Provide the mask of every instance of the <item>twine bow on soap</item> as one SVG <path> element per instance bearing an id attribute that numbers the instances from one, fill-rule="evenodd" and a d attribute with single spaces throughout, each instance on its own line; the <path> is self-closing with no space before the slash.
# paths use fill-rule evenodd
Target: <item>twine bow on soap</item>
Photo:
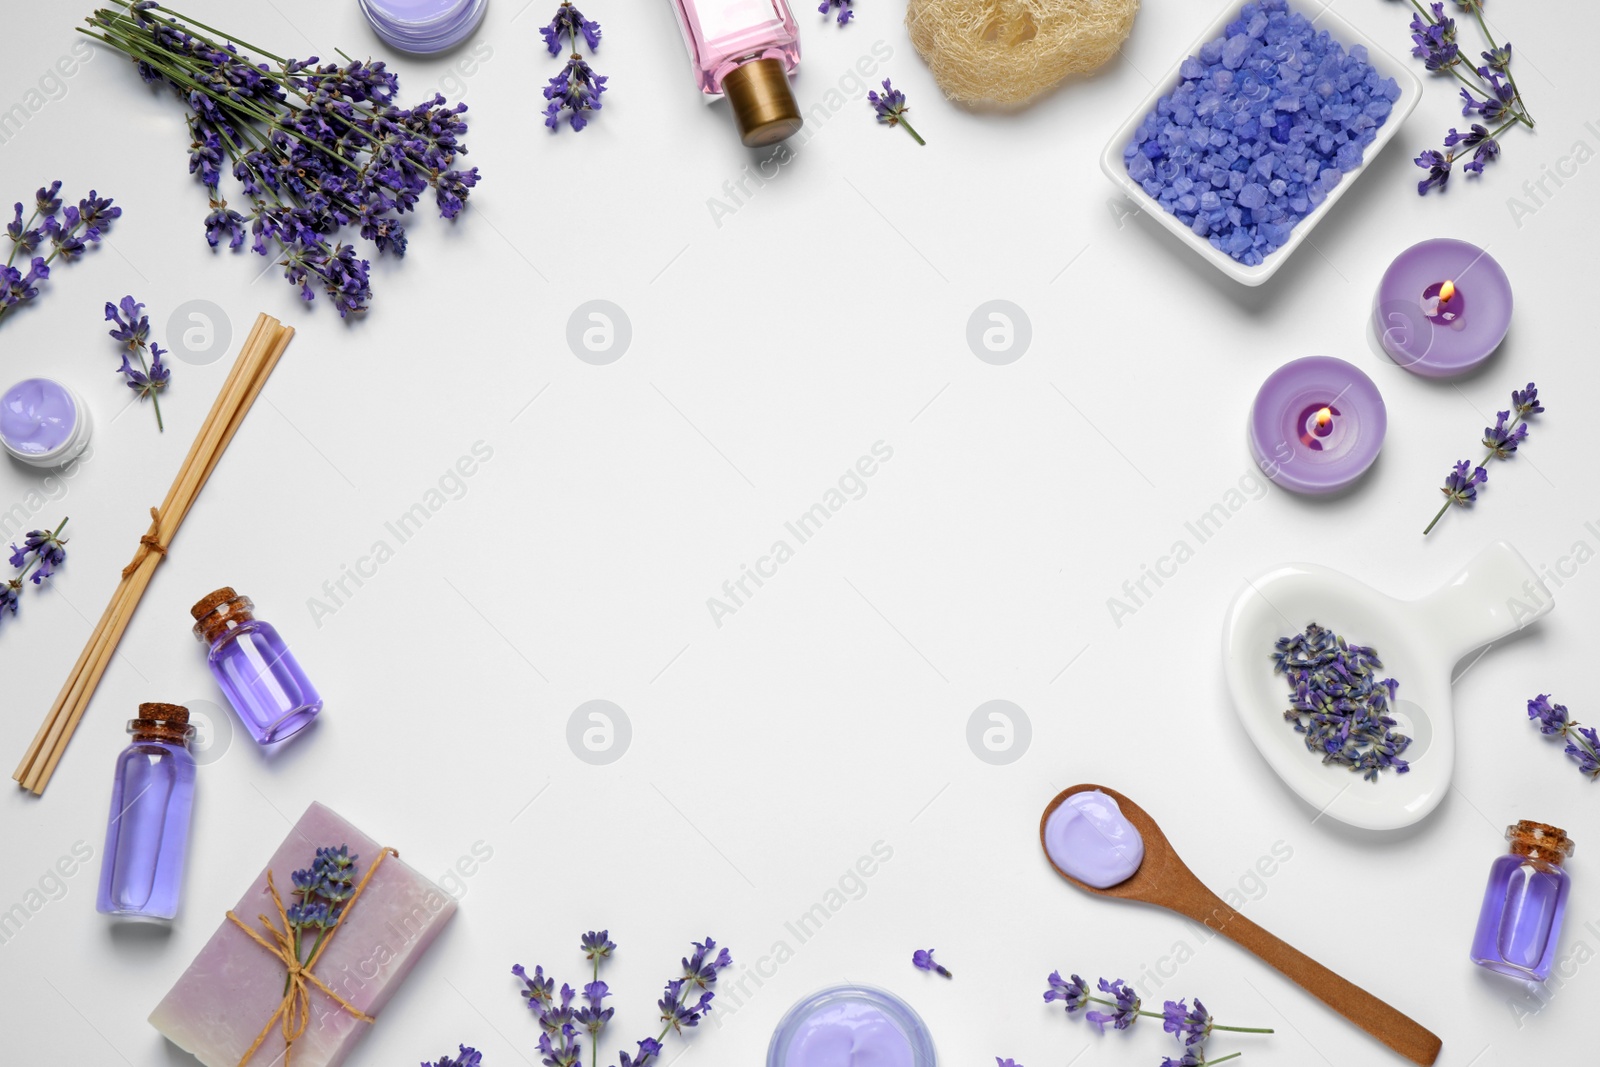
<path id="1" fill-rule="evenodd" d="M 149 530 L 139 539 L 139 547 L 132 561 L 121 572 L 124 579 L 129 578 L 149 554 L 154 553 L 163 558 L 167 555 L 168 547 L 159 541 L 161 518 L 160 512 L 155 506 L 149 509 L 152 521 Z"/>
<path id="2" fill-rule="evenodd" d="M 310 987 L 313 986 L 358 1020 L 368 1023 L 376 1021 L 373 1017 L 359 1010 L 324 984 L 311 970 L 342 924 L 352 911 L 376 871 L 387 856 L 399 856 L 393 848 L 382 848 L 363 876 L 335 922 L 327 931 L 304 964 L 299 960 L 293 935 L 283 903 L 274 883 L 271 869 L 267 874 L 267 887 L 281 924 L 281 928 L 265 915 L 257 916 L 271 941 L 252 929 L 230 909 L 226 916 L 253 940 L 282 961 L 286 968 L 285 993 L 277 1008 L 239 1062 L 239 1067 L 245 1067 L 260 1048 L 275 1023 L 279 1023 L 285 1046 L 282 1062 L 283 1067 L 289 1067 L 293 1043 L 303 1035 L 308 1026 L 310 1015 Z"/>

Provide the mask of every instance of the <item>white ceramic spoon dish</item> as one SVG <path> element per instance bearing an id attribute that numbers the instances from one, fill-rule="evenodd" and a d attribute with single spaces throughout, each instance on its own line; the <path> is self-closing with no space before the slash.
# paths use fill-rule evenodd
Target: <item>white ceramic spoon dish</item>
<path id="1" fill-rule="evenodd" d="M 1419 600 L 1398 600 L 1341 573 L 1313 564 L 1285 564 L 1244 585 L 1229 609 L 1223 635 L 1223 658 L 1233 705 L 1248 735 L 1269 765 L 1303 799 L 1319 811 L 1353 826 L 1381 830 L 1402 828 L 1425 818 L 1448 792 L 1454 760 L 1455 728 L 1451 705 L 1451 675 L 1458 662 L 1472 651 L 1515 632 L 1553 609 L 1553 599 L 1523 557 L 1506 542 L 1495 542 L 1476 556 L 1445 586 Z M 1282 715 L 1290 705 L 1287 678 L 1274 672 L 1272 656 L 1276 640 L 1302 630 L 1313 621 L 1352 642 L 1374 648 L 1383 663 L 1383 676 L 1397 679 L 1396 729 L 1414 740 L 1402 756 L 1412 763 L 1409 772 L 1382 771 L 1375 783 L 1344 766 L 1324 764 Z"/>

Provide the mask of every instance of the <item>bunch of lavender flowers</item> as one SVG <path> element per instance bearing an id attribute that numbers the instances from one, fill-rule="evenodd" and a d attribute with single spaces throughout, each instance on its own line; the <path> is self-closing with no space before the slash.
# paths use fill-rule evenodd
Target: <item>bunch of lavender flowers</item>
<path id="1" fill-rule="evenodd" d="M 819 13 L 825 16 L 829 15 L 831 10 L 837 8 L 836 22 L 840 27 L 849 23 L 855 14 L 852 8 L 853 0 L 823 0 L 818 9 Z"/>
<path id="2" fill-rule="evenodd" d="M 311 959 L 328 933 L 339 921 L 346 905 L 354 894 L 355 866 L 359 857 L 350 853 L 347 844 L 336 847 L 318 847 L 311 867 L 293 872 L 291 876 L 296 903 L 290 905 L 285 912 L 292 937 L 295 957 L 303 963 Z M 308 931 L 312 931 L 310 946 L 304 946 Z"/>
<path id="3" fill-rule="evenodd" d="M 580 947 L 592 965 L 592 980 L 584 988 L 585 1007 L 572 1008 L 577 993 L 564 983 L 558 999 L 554 991 L 554 979 L 546 977 L 540 965 L 531 977 L 519 963 L 511 972 L 524 983 L 521 993 L 539 1021 L 541 1032 L 539 1046 L 544 1067 L 579 1067 L 582 1061 L 580 1030 L 589 1032 L 592 1050 L 591 1067 L 598 1067 L 599 1037 L 614 1010 L 600 1006 L 610 990 L 598 978 L 599 961 L 608 958 L 617 946 L 609 940 L 607 930 L 585 934 Z M 636 1057 L 620 1051 L 618 1067 L 646 1067 L 660 1056 L 667 1033 L 695 1027 L 711 1009 L 718 974 L 733 963 L 727 948 L 719 949 L 709 936 L 704 942 L 694 942 L 694 954 L 682 960 L 682 974 L 668 982 L 658 1005 L 664 1025 L 658 1037 L 639 1040 Z"/>
<path id="4" fill-rule="evenodd" d="M 34 530 L 27 533 L 21 546 L 11 543 L 10 565 L 19 572 L 0 585 L 0 622 L 8 612 L 14 617 L 17 613 L 25 579 L 38 586 L 64 563 L 66 557 L 65 546 L 67 541 L 59 537 L 68 520 L 64 518 L 54 531 Z"/>
<path id="5" fill-rule="evenodd" d="M 607 77 L 596 74 L 577 50 L 581 38 L 591 52 L 598 50 L 602 34 L 600 25 L 584 16 L 569 0 L 563 0 L 551 22 L 540 31 L 551 56 L 558 56 L 565 46 L 564 41 L 570 41 L 573 51 L 565 67 L 551 79 L 543 92 L 549 102 L 545 111 L 545 125 L 553 131 L 558 129 L 563 112 L 568 112 L 569 125 L 573 131 L 581 131 L 589 122 L 586 112 L 601 110 L 601 94 L 606 91 Z"/>
<path id="6" fill-rule="evenodd" d="M 877 121 L 889 126 L 900 126 L 908 132 L 919 145 L 925 145 L 925 141 L 903 116 L 909 110 L 904 94 L 900 91 L 892 88 L 891 79 L 886 78 L 882 83 L 883 95 L 873 91 L 868 91 L 867 98 L 876 113 Z"/>
<path id="7" fill-rule="evenodd" d="M 1286 674 L 1291 690 L 1291 707 L 1283 715 L 1304 738 L 1308 750 L 1319 753 L 1326 764 L 1344 765 L 1375 782 L 1380 771 L 1387 769 L 1406 774 L 1410 764 L 1400 756 L 1413 740 L 1393 729 L 1397 721 L 1389 715 L 1398 685 L 1394 678 L 1379 679 L 1382 662 L 1373 648 L 1351 644 L 1345 639 L 1311 621 L 1302 633 L 1277 640 L 1273 656 L 1275 673 Z"/>
<path id="8" fill-rule="evenodd" d="M 1480 117 L 1463 133 L 1452 127 L 1444 139 L 1444 151 L 1430 149 L 1422 152 L 1414 162 L 1429 173 L 1418 185 L 1419 194 L 1446 187 L 1455 162 L 1471 153 L 1471 159 L 1461 167 L 1465 173 L 1481 175 L 1485 166 L 1501 154 L 1500 136 L 1519 122 L 1532 130 L 1535 124 L 1511 73 L 1512 44 L 1497 45 L 1483 17 L 1483 0 L 1452 0 L 1455 8 L 1474 17 L 1488 47 L 1479 54 L 1484 65 L 1476 65 L 1462 53 L 1455 20 L 1445 14 L 1445 3 L 1435 1 L 1425 8 L 1419 0 L 1410 0 L 1416 11 L 1411 20 L 1412 54 L 1432 73 L 1451 76 L 1462 83 L 1463 117 Z"/>
<path id="9" fill-rule="evenodd" d="M 1577 761 L 1581 772 L 1592 779 L 1600 779 L 1600 736 L 1593 727 L 1581 727 L 1577 721 L 1570 719 L 1566 706 L 1552 703 L 1548 694 L 1541 694 L 1527 702 L 1528 717 L 1536 723 L 1542 734 L 1559 737 L 1565 741 L 1565 754 Z"/>
<path id="10" fill-rule="evenodd" d="M 479 178 L 477 168 L 458 170 L 458 157 L 466 153 L 465 103 L 451 107 L 441 94 L 407 110 L 394 106 L 399 80 L 381 63 L 348 59 L 341 65 L 280 57 L 209 26 L 164 10 L 151 0 L 118 0 L 117 7 L 97 8 L 79 31 L 131 57 L 145 81 L 170 86 L 189 107 L 190 169 L 209 193 L 204 232 L 209 245 L 240 249 L 248 232 L 253 253 L 274 257 L 305 300 L 312 301 L 320 288 L 344 316 L 366 310 L 370 299 L 370 263 L 340 236 L 352 226 L 381 253 L 403 256 L 408 243 L 402 219 L 431 188 L 441 217 L 455 218 Z M 235 179 L 249 211 L 234 210 L 220 188 L 225 169 Z M 267 59 L 261 63 L 240 52 L 242 46 Z"/>
<path id="11" fill-rule="evenodd" d="M 1498 412 L 1496 426 L 1486 427 L 1482 443 L 1488 450 L 1484 459 L 1474 470 L 1466 460 L 1456 462 L 1442 489 L 1446 501 L 1423 531 L 1425 537 L 1434 528 L 1451 505 L 1468 506 L 1477 498 L 1477 486 L 1487 483 L 1487 471 L 1483 465 L 1493 459 L 1510 459 L 1530 433 L 1526 418 L 1542 413 L 1546 410 L 1539 399 L 1536 385 L 1530 381 L 1524 390 L 1512 391 L 1512 409 Z"/>
<path id="12" fill-rule="evenodd" d="M 161 361 L 166 352 L 156 343 L 149 339 L 149 320 L 142 312 L 144 305 L 129 295 L 122 298 L 120 306 L 107 302 L 105 306 L 105 320 L 117 325 L 107 332 L 114 339 L 122 342 L 122 362 L 118 370 L 124 377 L 128 387 L 134 391 L 139 399 L 151 399 L 159 430 L 165 432 L 158 396 L 170 383 L 171 369 Z M 131 361 L 137 358 L 137 368 Z M 146 360 L 147 349 L 151 359 Z"/>
<path id="13" fill-rule="evenodd" d="M 1236 1053 L 1210 1060 L 1205 1059 L 1203 1044 L 1214 1031 L 1271 1034 L 1273 1029 L 1218 1025 L 1196 997 L 1193 1010 L 1189 1009 L 1185 1000 L 1165 1002 L 1163 1012 L 1145 1011 L 1136 991 L 1121 979 L 1109 980 L 1100 977 L 1096 986 L 1105 997 L 1093 996 L 1083 979 L 1075 974 L 1065 981 L 1058 971 L 1050 974 L 1044 996 L 1046 1003 L 1061 1001 L 1067 1014 L 1072 1015 L 1094 1003 L 1113 1009 L 1108 1012 L 1087 1010 L 1084 1017 L 1104 1030 L 1107 1023 L 1120 1030 L 1130 1029 L 1139 1018 L 1162 1018 L 1164 1031 L 1173 1034 L 1186 1049 L 1181 1057 L 1164 1057 L 1162 1067 L 1202 1067 L 1206 1064 L 1222 1062 L 1240 1055 Z"/>
<path id="14" fill-rule="evenodd" d="M 452 1057 L 447 1054 L 441 1057 L 435 1062 L 423 1062 L 420 1067 L 481 1067 L 482 1054 L 473 1048 L 463 1045 L 459 1045 L 459 1056 Z"/>
<path id="15" fill-rule="evenodd" d="M 121 216 L 121 208 L 114 206 L 111 198 L 100 198 L 94 189 L 75 206 L 64 205 L 59 195 L 63 183 L 58 180 L 37 190 L 32 210 L 24 219 L 24 205 L 19 202 L 14 205 L 14 217 L 4 228 L 12 244 L 4 265 L 0 268 L 0 323 L 10 312 L 38 298 L 39 283 L 49 278 L 51 265 L 58 259 L 68 263 L 82 257 L 89 246 L 99 243 L 112 221 Z M 25 275 L 17 262 L 19 255 L 28 259 L 28 270 Z M 47 255 L 34 255 L 47 240 L 51 247 Z"/>

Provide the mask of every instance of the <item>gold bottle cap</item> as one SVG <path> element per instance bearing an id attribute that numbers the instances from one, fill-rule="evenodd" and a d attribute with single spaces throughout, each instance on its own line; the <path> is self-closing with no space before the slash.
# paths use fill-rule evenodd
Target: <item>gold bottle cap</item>
<path id="1" fill-rule="evenodd" d="M 722 88 L 730 102 L 743 144 L 750 147 L 760 147 L 774 144 L 791 136 L 803 126 L 803 120 L 782 63 L 778 59 L 764 58 L 741 64 L 723 77 Z"/>

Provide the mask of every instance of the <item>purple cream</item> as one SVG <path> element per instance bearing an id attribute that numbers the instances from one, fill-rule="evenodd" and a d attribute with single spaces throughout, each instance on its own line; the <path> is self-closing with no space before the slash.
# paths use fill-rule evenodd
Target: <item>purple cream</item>
<path id="1" fill-rule="evenodd" d="M 801 1001 L 781 1020 L 770 1045 L 767 1060 L 768 1067 L 933 1067 L 936 1061 L 931 1039 L 923 1022 L 909 1006 L 889 993 L 867 987 L 842 986 L 821 991 Z"/>
<path id="2" fill-rule="evenodd" d="M 1144 846 L 1138 831 L 1123 815 L 1114 799 L 1097 790 L 1074 793 L 1056 807 L 1047 818 L 1044 835 L 1046 851 L 1053 863 L 1066 874 L 1091 887 L 1105 889 L 1125 881 L 1137 871 L 1144 857 Z"/>
<path id="3" fill-rule="evenodd" d="M 72 391 L 58 382 L 44 378 L 30 378 L 14 384 L 0 399 L 0 443 L 8 453 L 26 463 L 38 466 L 56 466 L 76 458 L 88 444 L 89 422 L 86 410 Z"/>

